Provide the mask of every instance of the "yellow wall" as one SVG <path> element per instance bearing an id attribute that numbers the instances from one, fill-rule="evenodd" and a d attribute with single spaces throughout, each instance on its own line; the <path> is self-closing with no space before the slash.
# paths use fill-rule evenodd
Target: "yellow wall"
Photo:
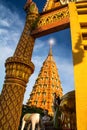
<path id="1" fill-rule="evenodd" d="M 87 23 L 87 14 L 80 15 L 79 16 L 77 12 L 78 12 L 76 4 L 74 2 L 70 2 L 72 3 L 69 3 L 70 20 L 71 35 L 72 41 L 72 51 L 73 55 L 74 71 L 75 86 L 76 94 L 76 106 L 77 122 L 77 130 L 87 130 L 87 50 L 84 50 L 84 44 L 87 44 L 87 40 L 83 40 L 82 33 L 83 32 L 87 33 L 87 29 L 81 29 L 80 24 L 81 22 L 85 23 L 83 22 Z"/>

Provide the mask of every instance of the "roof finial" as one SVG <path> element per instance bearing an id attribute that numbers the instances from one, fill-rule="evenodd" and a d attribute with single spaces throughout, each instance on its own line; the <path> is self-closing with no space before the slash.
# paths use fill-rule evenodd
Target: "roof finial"
<path id="1" fill-rule="evenodd" d="M 52 55 L 52 44 L 50 44 L 49 56 L 50 55 Z"/>
<path id="2" fill-rule="evenodd" d="M 27 0 L 27 3 L 31 3 L 33 1 L 31 0 Z"/>
<path id="3" fill-rule="evenodd" d="M 55 41 L 55 39 L 51 38 L 52 39 L 48 39 L 50 40 L 48 41 L 50 46 L 49 55 L 52 55 L 52 45 L 54 45 Z"/>

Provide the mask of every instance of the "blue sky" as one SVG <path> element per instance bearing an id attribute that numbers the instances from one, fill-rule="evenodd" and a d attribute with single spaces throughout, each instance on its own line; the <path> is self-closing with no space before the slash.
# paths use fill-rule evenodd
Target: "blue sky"
<path id="1" fill-rule="evenodd" d="M 32 62 L 33 62 L 35 66 L 35 70 L 33 75 L 30 77 L 29 82 L 27 85 L 27 86 L 24 98 L 24 103 L 26 103 L 33 86 L 38 75 L 41 67 L 48 54 L 49 48 L 48 40 L 51 38 L 54 38 L 55 40 L 55 45 L 52 47 L 53 53 L 54 58 L 57 65 L 58 71 L 62 85 L 64 94 L 74 89 L 74 81 L 73 70 L 72 57 L 71 46 L 70 31 L 69 29 L 65 29 L 65 30 L 50 34 L 37 39 L 36 40 L 34 49 L 32 57 Z M 11 0 L 0 0 L 0 86 L 0 92 L 1 92 L 4 80 L 5 74 L 5 69 L 4 65 L 5 61 L 8 57 L 12 56 L 14 52 L 18 42 L 24 26 L 26 13 L 24 12 L 23 8 L 25 4 L 26 0 L 17 0 L 19 1 Z M 46 0 L 33 0 L 36 2 L 40 12 L 42 12 L 41 11 L 45 4 Z"/>

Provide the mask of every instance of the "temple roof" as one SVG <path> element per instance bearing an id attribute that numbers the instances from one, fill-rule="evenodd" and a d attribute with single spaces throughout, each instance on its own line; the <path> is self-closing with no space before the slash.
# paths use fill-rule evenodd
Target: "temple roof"
<path id="1" fill-rule="evenodd" d="M 43 11 L 47 11 L 58 7 L 61 5 L 60 0 L 46 0 L 46 3 L 43 9 Z"/>

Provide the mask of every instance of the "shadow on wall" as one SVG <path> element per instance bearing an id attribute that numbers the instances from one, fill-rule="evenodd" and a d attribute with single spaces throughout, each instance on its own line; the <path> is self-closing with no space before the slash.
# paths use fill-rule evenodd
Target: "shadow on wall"
<path id="1" fill-rule="evenodd" d="M 77 43 L 76 41 L 75 46 L 73 49 L 73 60 L 74 58 L 73 64 L 76 65 L 82 62 L 84 57 L 84 51 L 81 44 L 82 40 L 80 32 L 79 34 L 76 35 L 78 35 L 78 39 L 76 39 Z"/>

